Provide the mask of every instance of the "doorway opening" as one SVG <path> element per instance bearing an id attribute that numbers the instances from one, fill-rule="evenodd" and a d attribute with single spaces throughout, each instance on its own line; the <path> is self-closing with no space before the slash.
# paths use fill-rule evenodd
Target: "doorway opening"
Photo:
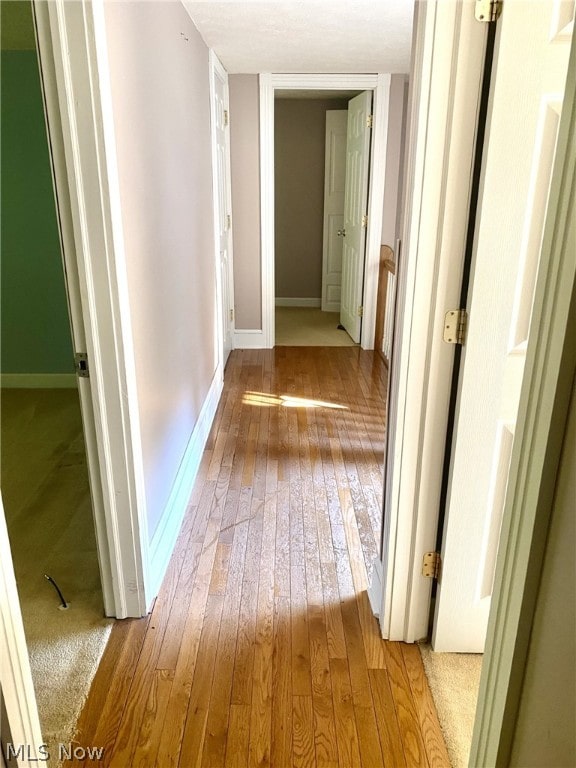
<path id="1" fill-rule="evenodd" d="M 353 346 L 355 342 L 341 323 L 340 317 L 345 193 L 346 185 L 346 144 L 349 101 L 357 95 L 358 91 L 280 91 L 275 92 L 274 109 L 275 220 L 275 346 Z"/>

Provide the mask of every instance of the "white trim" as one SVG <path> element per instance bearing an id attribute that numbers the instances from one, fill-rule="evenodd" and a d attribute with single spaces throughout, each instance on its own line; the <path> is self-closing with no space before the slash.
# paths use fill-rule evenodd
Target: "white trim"
<path id="1" fill-rule="evenodd" d="M 147 577 L 148 535 L 134 358 L 123 242 L 103 4 L 86 2 L 68 3 L 62 0 L 47 4 L 46 26 L 38 29 L 40 54 L 52 60 L 43 77 L 55 75 L 67 176 L 64 182 L 70 199 L 78 274 L 90 372 L 89 383 L 94 411 L 94 431 L 100 469 L 104 519 L 96 518 L 99 546 L 105 548 L 112 578 L 114 614 L 119 618 L 143 615 L 146 611 L 149 588 Z M 43 3 L 35 0 L 36 15 L 41 16 Z"/>
<path id="2" fill-rule="evenodd" d="M 375 557 L 373 563 L 370 584 L 367 590 L 371 608 L 375 617 L 379 618 L 382 605 L 381 606 L 383 571 L 383 564 L 379 557 Z"/>
<path id="3" fill-rule="evenodd" d="M 365 349 L 372 349 L 374 345 L 374 328 L 376 312 L 377 289 L 384 194 L 389 93 L 391 76 L 387 74 L 346 75 L 342 74 L 278 74 L 262 73 L 260 77 L 260 173 L 262 292 L 262 329 L 265 347 L 272 348 L 275 342 L 274 333 L 274 148 L 274 94 L 277 89 L 373 90 L 374 94 L 369 196 L 366 259 L 363 302 L 364 314 L 362 325 L 361 346 Z"/>
<path id="4" fill-rule="evenodd" d="M 158 593 L 171 558 L 197 475 L 203 453 L 216 412 L 223 387 L 223 373 L 221 367 L 217 368 L 180 466 L 160 523 L 152 539 L 150 546 L 150 593 L 153 598 Z"/>
<path id="5" fill-rule="evenodd" d="M 576 209 L 576 41 L 574 36 L 572 47 L 544 233 L 517 421 L 497 561 L 495 580 L 470 760 L 470 766 L 509 765 L 514 728 L 519 707 L 531 631 L 555 491 L 557 474 L 576 369 L 576 356 L 573 339 L 576 309 L 576 238 L 574 224 Z"/>
<path id="6" fill-rule="evenodd" d="M 303 297 L 299 298 L 281 297 L 275 297 L 275 307 L 296 307 L 321 308 L 321 298 L 313 298 Z"/>
<path id="7" fill-rule="evenodd" d="M 43 754 L 37 750 L 43 743 L 30 666 L 11 554 L 2 500 L 0 495 L 0 683 L 0 687 L 8 715 L 12 743 L 16 746 L 21 744 L 30 745 L 30 760 L 18 760 L 18 766 L 28 766 L 37 765 L 37 759 L 42 759 Z"/>
<path id="8" fill-rule="evenodd" d="M 403 234 L 403 253 L 398 272 L 397 313 L 390 394 L 383 544 L 384 579 L 380 620 L 384 638 L 412 642 L 427 636 L 431 581 L 421 576 L 421 560 L 424 552 L 435 547 L 454 348 L 441 341 L 444 312 L 458 305 L 470 191 L 472 160 L 484 57 L 486 26 L 475 22 L 473 4 L 432 1 L 417 4 L 411 85 L 406 194 Z"/>
<path id="9" fill-rule="evenodd" d="M 234 335 L 234 349 L 255 349 L 268 348 L 265 340 L 265 336 L 263 330 L 235 330 Z"/>
<path id="10" fill-rule="evenodd" d="M 3 388 L 25 388 L 36 389 L 41 388 L 50 389 L 77 388 L 77 376 L 73 373 L 69 374 L 27 373 L 20 374 L 16 373 L 2 373 L 0 376 L 0 386 Z"/>

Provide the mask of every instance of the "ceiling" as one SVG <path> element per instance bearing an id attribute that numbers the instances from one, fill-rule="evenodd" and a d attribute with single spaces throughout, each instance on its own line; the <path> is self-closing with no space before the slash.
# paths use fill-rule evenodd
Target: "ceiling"
<path id="1" fill-rule="evenodd" d="M 212 2 L 208 0 L 181 0 L 206 44 L 214 50 L 229 73 L 253 74 L 262 72 L 285 73 L 409 73 L 412 30 L 413 0 L 280 0 L 273 2 L 266 0 Z"/>

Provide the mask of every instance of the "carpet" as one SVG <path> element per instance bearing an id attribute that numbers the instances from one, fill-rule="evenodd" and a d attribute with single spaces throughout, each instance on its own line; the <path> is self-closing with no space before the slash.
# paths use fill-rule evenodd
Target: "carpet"
<path id="1" fill-rule="evenodd" d="M 276 307 L 275 314 L 275 345 L 280 346 L 357 346 L 346 331 L 337 329 L 340 322 L 339 313 L 324 312 L 316 308 L 290 307 Z"/>
<path id="2" fill-rule="evenodd" d="M 436 707 L 440 724 L 443 732 L 452 768 L 467 768 L 472 736 L 483 656 L 479 654 L 434 653 L 428 645 L 419 645 L 427 678 Z"/>
<path id="3" fill-rule="evenodd" d="M 104 617 L 95 537 L 77 390 L 3 390 L 1 418 L 2 451 L 1 458 L 3 499 L 43 736 L 51 754 L 58 754 L 58 743 L 68 744 L 73 737 L 77 721 L 112 628 L 113 621 Z M 69 604 L 68 610 L 61 610 L 57 592 L 44 575 L 52 575 Z"/>

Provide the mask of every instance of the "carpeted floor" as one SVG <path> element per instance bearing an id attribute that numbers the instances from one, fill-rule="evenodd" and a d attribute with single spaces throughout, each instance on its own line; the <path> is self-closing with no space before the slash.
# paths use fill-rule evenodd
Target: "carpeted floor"
<path id="1" fill-rule="evenodd" d="M 1 478 L 3 498 L 43 735 L 49 746 L 69 742 L 114 622 L 104 617 L 78 395 L 75 390 L 3 390 L 1 396 Z M 70 605 L 62 611 L 57 593 L 45 577 L 46 572 L 54 578 Z"/>
<path id="2" fill-rule="evenodd" d="M 357 346 L 345 330 L 339 330 L 338 326 L 340 322 L 339 313 L 324 312 L 316 308 L 290 307 L 275 307 L 275 318 L 276 346 Z"/>
<path id="3" fill-rule="evenodd" d="M 434 653 L 429 645 L 419 645 L 428 682 L 435 702 L 438 715 L 453 768 L 467 768 L 475 715 L 483 655 L 474 654 Z"/>

